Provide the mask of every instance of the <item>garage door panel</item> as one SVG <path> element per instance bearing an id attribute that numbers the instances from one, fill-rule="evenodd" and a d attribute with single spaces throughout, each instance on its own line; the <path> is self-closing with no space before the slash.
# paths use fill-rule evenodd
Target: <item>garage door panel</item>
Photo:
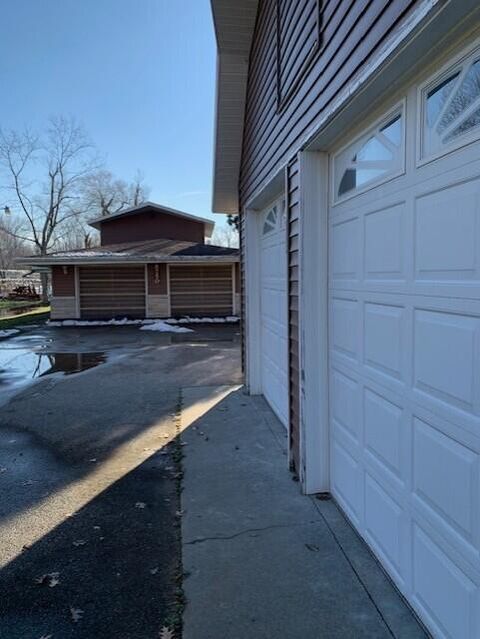
<path id="1" fill-rule="evenodd" d="M 478 593 L 478 584 L 469 578 L 445 553 L 419 525 L 415 524 L 413 528 L 413 600 L 422 611 L 435 629 L 438 637 L 453 638 L 479 637 L 480 629 L 480 603 Z"/>
<path id="2" fill-rule="evenodd" d="M 413 491 L 416 507 L 422 509 L 426 517 L 434 517 L 436 526 L 441 526 L 445 535 L 456 537 L 451 541 L 468 553 L 470 560 L 474 559 L 477 564 L 480 557 L 478 548 L 479 540 L 479 507 L 480 503 L 479 478 L 479 454 L 442 433 L 431 424 L 414 416 L 413 426 L 414 430 L 413 441 Z"/>
<path id="3" fill-rule="evenodd" d="M 478 414 L 478 391 L 475 374 L 480 364 L 478 350 L 475 346 L 479 338 L 480 318 L 437 311 L 424 311 L 416 309 L 415 314 L 415 342 L 414 379 L 416 388 L 442 401 L 472 413 Z"/>
<path id="4" fill-rule="evenodd" d="M 360 248 L 361 236 L 359 227 L 360 223 L 359 217 L 337 222 L 332 226 L 331 237 L 332 253 L 331 264 L 332 278 L 338 280 L 358 280 L 360 277 Z"/>
<path id="5" fill-rule="evenodd" d="M 360 357 L 359 341 L 361 316 L 361 310 L 359 302 L 357 299 L 334 297 L 331 301 L 331 308 L 332 346 L 336 354 L 349 360 L 359 361 Z"/>
<path id="6" fill-rule="evenodd" d="M 362 500 L 363 494 L 362 487 L 362 472 L 360 464 L 352 455 L 350 451 L 343 446 L 337 437 L 334 437 L 332 443 L 332 455 L 331 459 L 332 467 L 332 485 L 334 493 L 346 512 L 350 517 L 354 524 L 360 526 L 360 521 L 362 509 Z"/>
<path id="7" fill-rule="evenodd" d="M 361 388 L 358 382 L 351 377 L 346 375 L 337 369 L 333 369 L 331 379 L 331 391 L 330 395 L 331 413 L 332 418 L 337 426 L 344 429 L 349 435 L 355 443 L 359 443 L 361 439 L 360 420 L 358 419 L 361 409 L 361 398 L 360 396 Z"/>
<path id="8" fill-rule="evenodd" d="M 415 206 L 415 274 L 417 279 L 440 280 L 450 280 L 479 279 L 479 228 L 480 178 L 468 182 L 457 184 L 422 196 L 416 199 Z"/>
<path id="9" fill-rule="evenodd" d="M 369 302 L 364 305 L 364 361 L 366 365 L 374 369 L 382 375 L 392 377 L 398 381 L 405 382 L 407 377 L 406 344 L 406 311 L 404 307 Z"/>
<path id="10" fill-rule="evenodd" d="M 408 453 L 406 439 L 408 426 L 404 409 L 400 406 L 386 398 L 384 392 L 376 392 L 365 385 L 364 390 L 364 438 L 366 454 L 371 456 L 374 464 L 378 464 L 379 469 L 398 483 L 400 490 L 404 489 L 408 476 Z"/>
<path id="11" fill-rule="evenodd" d="M 408 536 L 407 531 L 408 523 L 402 506 L 393 499 L 377 480 L 367 472 L 365 476 L 365 528 L 366 534 L 379 555 L 395 574 L 400 582 L 404 582 L 409 577 L 406 573 L 408 564 L 406 560 L 408 556 Z"/>
<path id="12" fill-rule="evenodd" d="M 406 206 L 404 202 L 366 213 L 364 220 L 365 232 L 364 273 L 365 280 L 373 280 L 377 282 L 397 280 L 402 281 L 406 279 L 407 257 L 405 244 L 406 230 Z"/>

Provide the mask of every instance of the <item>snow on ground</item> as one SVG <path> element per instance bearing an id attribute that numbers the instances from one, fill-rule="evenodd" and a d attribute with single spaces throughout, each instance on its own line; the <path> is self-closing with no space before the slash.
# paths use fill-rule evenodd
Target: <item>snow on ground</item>
<path id="1" fill-rule="evenodd" d="M 151 324 L 141 326 L 140 330 L 148 330 L 152 331 L 165 332 L 184 333 L 193 332 L 193 330 L 185 327 L 168 324 L 165 321 L 159 320 Z"/>
<path id="2" fill-rule="evenodd" d="M 155 322 L 155 320 L 130 320 L 126 318 L 118 320 L 113 319 L 111 320 L 73 320 L 51 321 L 47 322 L 49 326 L 57 327 L 66 326 L 113 326 L 136 325 L 151 324 Z"/>
<path id="3" fill-rule="evenodd" d="M 137 325 L 145 328 L 151 325 L 158 324 L 164 324 L 165 328 L 148 329 L 166 332 L 168 328 L 172 332 L 187 332 L 174 330 L 177 324 L 232 323 L 238 322 L 239 318 L 235 316 L 229 316 L 227 317 L 187 317 L 179 319 L 174 319 L 156 320 L 158 319 L 130 320 L 126 318 L 118 320 L 73 320 L 49 321 L 48 325 L 53 327 L 92 326 L 114 326 Z"/>
<path id="4" fill-rule="evenodd" d="M 0 330 L 0 338 L 8 337 L 15 334 L 19 333 L 19 330 L 17 329 L 2 329 L 4 330 Z"/>
<path id="5" fill-rule="evenodd" d="M 187 317 L 189 316 L 179 319 L 169 319 L 165 320 L 166 323 L 171 324 L 179 324 L 210 323 L 235 323 L 239 321 L 239 317 L 235 316 L 219 317 Z"/>

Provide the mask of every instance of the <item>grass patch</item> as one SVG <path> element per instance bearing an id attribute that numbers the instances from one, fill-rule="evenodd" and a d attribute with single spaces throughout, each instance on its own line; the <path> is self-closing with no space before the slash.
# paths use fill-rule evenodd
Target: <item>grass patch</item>
<path id="1" fill-rule="evenodd" d="M 50 306 L 39 306 L 39 307 L 27 312 L 0 319 L 0 329 L 15 328 L 19 326 L 48 320 L 50 315 Z"/>
<path id="2" fill-rule="evenodd" d="M 34 307 L 38 307 L 42 305 L 42 301 L 22 300 L 0 299 L 0 310 L 19 309 L 17 308 L 27 307 L 31 308 Z"/>

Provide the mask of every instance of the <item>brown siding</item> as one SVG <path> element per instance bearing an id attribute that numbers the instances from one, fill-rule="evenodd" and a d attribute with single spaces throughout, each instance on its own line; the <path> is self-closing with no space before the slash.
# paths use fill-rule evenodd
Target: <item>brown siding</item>
<path id="1" fill-rule="evenodd" d="M 101 224 L 101 245 L 118 244 L 118 243 L 159 239 L 184 240 L 199 243 L 204 243 L 204 223 L 186 219 L 153 210 L 143 211 L 131 216 L 120 217 Z"/>
<path id="2" fill-rule="evenodd" d="M 148 295 L 165 295 L 168 293 L 167 276 L 167 265 L 162 263 L 156 264 L 149 264 L 147 268 L 148 278 Z"/>
<path id="3" fill-rule="evenodd" d="M 288 267 L 288 298 L 289 320 L 288 340 L 289 354 L 289 390 L 290 448 L 292 464 L 297 473 L 299 472 L 300 446 L 300 379 L 299 372 L 300 368 L 299 359 L 299 216 L 299 166 L 298 157 L 287 166 L 286 181 L 287 225 L 288 231 L 287 237 Z"/>
<path id="4" fill-rule="evenodd" d="M 172 317 L 191 316 L 203 317 L 214 316 L 227 316 L 232 314 L 232 271 L 231 264 L 224 265 L 191 265 L 179 266 L 170 265 L 169 269 L 170 275 L 170 297 Z"/>
<path id="5" fill-rule="evenodd" d="M 53 266 L 51 271 L 52 283 L 52 297 L 60 297 L 75 296 L 75 270 L 73 266 L 61 267 L 63 266 Z"/>
<path id="6" fill-rule="evenodd" d="M 80 305 L 81 317 L 87 319 L 108 319 L 118 317 L 145 318 L 145 271 L 144 266 L 111 266 L 79 267 Z"/>
<path id="7" fill-rule="evenodd" d="M 307 12 L 292 11 L 289 15 L 290 20 L 280 20 L 284 32 L 277 34 L 277 1 L 282 9 L 297 4 L 283 0 L 260 0 L 256 27 L 251 51 L 240 184 L 240 199 L 244 204 L 274 168 L 298 152 L 301 139 L 352 76 L 376 51 L 407 9 L 415 4 L 415 0 L 325 0 L 321 3 L 319 45 L 317 52 L 307 68 L 303 65 L 292 67 L 294 60 L 308 60 L 307 50 L 312 47 L 314 0 L 302 1 L 307 7 Z M 281 75 L 281 98 L 285 90 L 290 93 L 285 108 L 279 108 L 277 92 L 277 53 L 290 58 L 279 64 Z M 292 37 L 297 43 L 292 47 Z"/>

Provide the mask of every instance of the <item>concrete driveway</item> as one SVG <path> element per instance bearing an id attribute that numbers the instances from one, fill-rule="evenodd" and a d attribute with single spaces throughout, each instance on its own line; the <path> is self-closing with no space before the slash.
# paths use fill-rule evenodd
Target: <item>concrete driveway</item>
<path id="1" fill-rule="evenodd" d="M 181 570 L 179 528 L 180 447 L 177 418 L 181 388 L 241 383 L 238 326 L 196 327 L 193 333 L 173 335 L 142 331 L 135 327 L 93 328 L 32 328 L 0 343 L 0 636 L 10 639 L 73 638 L 143 639 L 158 637 L 161 627 L 176 625 L 181 602 L 178 587 Z"/>

